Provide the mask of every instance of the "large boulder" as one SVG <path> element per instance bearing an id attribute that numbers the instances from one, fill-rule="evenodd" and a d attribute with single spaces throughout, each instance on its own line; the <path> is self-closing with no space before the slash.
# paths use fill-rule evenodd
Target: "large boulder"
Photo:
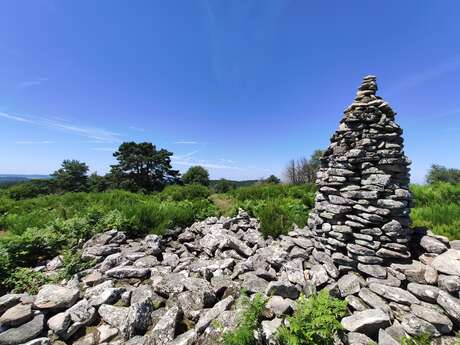
<path id="1" fill-rule="evenodd" d="M 438 256 L 432 261 L 431 266 L 433 267 L 438 271 L 445 274 L 457 276 L 460 276 L 460 250 L 451 249 Z"/>
<path id="2" fill-rule="evenodd" d="M 57 285 L 49 284 L 50 285 L 45 285 L 41 288 L 36 297 L 34 304 L 36 308 L 41 309 L 62 309 L 71 307 L 78 300 L 79 296 L 79 290 L 74 288 L 70 288 Z"/>
<path id="3" fill-rule="evenodd" d="M 371 309 L 355 313 L 350 316 L 346 317 L 341 320 L 341 323 L 345 330 L 352 332 L 364 333 L 370 336 L 374 336 L 378 333 L 379 329 L 384 328 L 390 326 L 390 318 L 386 313 L 379 309 Z"/>
<path id="4" fill-rule="evenodd" d="M 0 345 L 13 345 L 22 344 L 27 342 L 38 337 L 43 332 L 44 326 L 44 315 L 40 313 L 35 316 L 32 320 L 16 328 L 11 328 L 1 333 L 0 334 Z"/>

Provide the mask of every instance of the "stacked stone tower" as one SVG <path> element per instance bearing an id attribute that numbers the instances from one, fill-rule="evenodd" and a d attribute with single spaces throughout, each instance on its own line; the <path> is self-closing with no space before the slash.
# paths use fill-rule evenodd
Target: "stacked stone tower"
<path id="1" fill-rule="evenodd" d="M 393 262 L 408 259 L 410 255 L 408 244 L 410 240 L 409 227 L 409 217 L 411 196 L 409 190 L 409 161 L 404 154 L 403 147 L 402 130 L 395 121 L 395 113 L 386 102 L 376 95 L 377 87 L 375 76 L 366 76 L 358 90 L 355 100 L 345 111 L 339 127 L 331 139 L 331 143 L 323 157 L 317 178 L 318 190 L 316 197 L 314 210 L 310 213 L 309 226 L 314 232 L 315 252 L 330 255 L 342 271 L 358 270 L 366 275 L 383 279 L 386 275 L 385 267 Z"/>

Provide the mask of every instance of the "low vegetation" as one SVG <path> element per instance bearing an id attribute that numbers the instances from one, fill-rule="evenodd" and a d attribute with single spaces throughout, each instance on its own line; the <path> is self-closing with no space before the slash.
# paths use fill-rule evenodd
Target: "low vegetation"
<path id="1" fill-rule="evenodd" d="M 320 292 L 307 298 L 303 295 L 296 301 L 296 308 L 293 316 L 288 317 L 288 324 L 280 327 L 278 334 L 278 339 L 281 345 L 332 345 L 336 336 L 343 330 L 340 321 L 342 317 L 346 315 L 347 309 L 347 302 L 330 296 L 328 291 L 325 289 Z"/>
<path id="2" fill-rule="evenodd" d="M 225 345 L 256 345 L 256 340 L 253 333 L 259 328 L 261 321 L 261 316 L 267 301 L 261 294 L 255 294 L 251 300 L 245 293 L 242 293 L 239 299 L 237 307 L 240 311 L 239 319 L 237 327 L 233 330 L 225 332 L 222 337 L 222 343 Z"/>

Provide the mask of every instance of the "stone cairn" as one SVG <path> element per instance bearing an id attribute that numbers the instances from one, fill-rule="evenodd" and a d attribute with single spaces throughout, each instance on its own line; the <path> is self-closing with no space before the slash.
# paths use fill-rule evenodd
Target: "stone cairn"
<path id="1" fill-rule="evenodd" d="M 358 90 L 355 100 L 345 111 L 338 129 L 331 139 L 331 143 L 323 157 L 317 180 L 319 190 L 316 196 L 315 207 L 310 216 L 309 225 L 315 234 L 315 248 L 331 257 L 341 270 L 357 270 L 367 275 L 377 278 L 383 278 L 387 275 L 385 267 L 393 262 L 409 259 L 411 255 L 407 247 L 410 241 L 409 228 L 409 218 L 411 195 L 409 191 L 409 161 L 404 154 L 403 147 L 402 130 L 395 121 L 395 113 L 382 98 L 376 95 L 377 87 L 375 76 L 366 76 Z"/>

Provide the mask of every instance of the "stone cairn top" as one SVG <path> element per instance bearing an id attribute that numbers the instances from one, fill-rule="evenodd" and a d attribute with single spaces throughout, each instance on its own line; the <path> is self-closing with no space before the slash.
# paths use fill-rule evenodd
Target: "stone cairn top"
<path id="1" fill-rule="evenodd" d="M 409 161 L 404 154 L 403 147 L 402 130 L 395 121 L 395 113 L 382 98 L 376 95 L 377 88 L 376 77 L 369 75 L 364 78 L 354 101 L 346 110 L 338 128 L 331 139 L 331 143 L 323 157 L 317 179 L 319 190 L 316 195 L 315 209 L 310 214 L 309 225 L 315 234 L 315 248 L 330 255 L 342 270 L 357 270 L 366 275 L 381 278 L 387 274 L 384 267 L 396 261 L 409 259 L 411 255 L 408 249 L 410 238 L 408 229 L 411 195 L 409 191 Z"/>

